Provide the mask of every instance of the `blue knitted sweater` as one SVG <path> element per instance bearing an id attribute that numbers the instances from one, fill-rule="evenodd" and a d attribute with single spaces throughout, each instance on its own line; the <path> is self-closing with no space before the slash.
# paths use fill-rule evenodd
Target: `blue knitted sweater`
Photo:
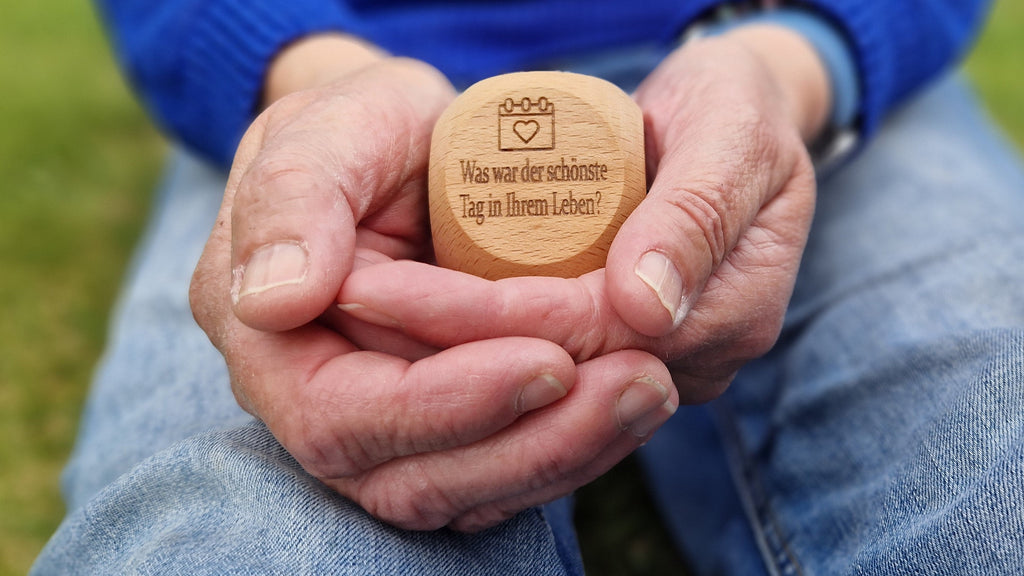
<path id="1" fill-rule="evenodd" d="M 454 0 L 96 0 L 110 28 L 121 63 L 148 109 L 164 129 L 199 153 L 225 166 L 230 162 L 239 138 L 255 114 L 267 65 L 281 46 L 312 32 L 340 30 L 362 37 L 395 54 L 418 58 L 437 66 L 459 88 L 486 77 L 592 52 L 645 44 L 669 46 L 678 41 L 681 31 L 725 2 L 714 0 Z M 862 136 L 870 136 L 885 112 L 941 71 L 954 63 L 965 51 L 984 18 L 990 0 L 804 0 L 796 4 L 820 14 L 845 36 L 855 57 L 860 86 L 858 124 Z"/>

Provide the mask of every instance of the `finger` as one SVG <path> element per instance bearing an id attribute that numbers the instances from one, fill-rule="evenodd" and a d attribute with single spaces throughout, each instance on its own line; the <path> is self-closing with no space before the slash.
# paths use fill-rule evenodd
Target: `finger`
<path id="1" fill-rule="evenodd" d="M 605 284 L 602 271 L 571 280 L 534 277 L 516 278 L 495 282 L 415 262 L 387 262 L 352 274 L 339 295 L 347 314 L 376 325 L 403 332 L 418 341 L 440 348 L 478 339 L 516 335 L 547 339 L 562 346 L 579 362 L 603 353 L 628 348 L 641 348 L 656 354 L 688 376 L 679 387 L 683 403 L 704 402 L 720 394 L 742 364 L 765 353 L 777 338 L 792 289 L 814 207 L 814 177 L 807 164 L 762 209 L 732 251 L 707 282 L 701 296 L 676 332 L 659 339 L 638 335 L 618 315 L 601 293 Z"/>
<path id="2" fill-rule="evenodd" d="M 446 347 L 481 339 L 508 336 L 526 336 L 544 339 L 559 344 L 579 362 L 604 352 L 629 348 L 650 349 L 654 344 L 651 339 L 636 335 L 632 329 L 618 318 L 603 294 L 604 272 L 599 271 L 574 279 L 543 277 L 525 277 L 491 281 L 467 274 L 412 261 L 395 261 L 353 271 L 338 295 L 339 307 L 352 317 L 371 324 L 401 331 L 420 342 L 435 347 Z"/>
<path id="3" fill-rule="evenodd" d="M 320 318 L 321 323 L 333 329 L 361 349 L 372 350 L 395 356 L 413 362 L 440 352 L 440 348 L 428 345 L 407 335 L 397 328 L 369 323 L 345 312 L 347 306 L 339 305 L 328 308 Z M 379 251 L 366 248 L 357 248 L 353 267 L 356 271 L 376 265 L 394 261 L 391 257 Z"/>
<path id="4" fill-rule="evenodd" d="M 248 401 L 280 441 L 307 470 L 322 479 L 355 475 L 393 458 L 469 444 L 503 429 L 521 415 L 561 399 L 573 386 L 576 378 L 574 362 L 558 346 L 541 340 L 514 338 L 475 342 L 447 350 L 414 363 L 377 352 L 353 351 L 332 330 L 311 324 L 291 332 L 274 334 L 250 343 L 243 387 Z M 275 356 L 262 356 L 263 347 L 276 351 Z"/>
<path id="5" fill-rule="evenodd" d="M 734 57 L 734 67 L 711 74 L 689 63 L 696 58 L 683 49 L 652 74 L 637 92 L 637 100 L 646 113 L 649 150 L 658 166 L 649 194 L 625 222 L 610 247 L 607 265 L 608 296 L 621 317 L 640 333 L 657 337 L 676 330 L 700 295 L 705 283 L 735 246 L 762 207 L 791 176 L 803 147 L 798 131 L 783 122 L 783 105 L 766 76 L 751 57 Z M 714 81 L 699 81 L 710 76 Z"/>
<path id="6" fill-rule="evenodd" d="M 328 484 L 385 521 L 407 529 L 434 529 L 448 524 L 471 511 L 477 511 L 454 526 L 460 529 L 472 530 L 491 525 L 517 511 L 561 496 L 600 475 L 645 441 L 674 411 L 678 401 L 665 366 L 653 356 L 637 351 L 621 351 L 578 366 L 579 384 L 562 400 L 521 419 L 498 434 L 481 441 L 455 449 L 393 460 L 356 478 L 328 480 Z"/>
<path id="7" fill-rule="evenodd" d="M 428 345 L 404 333 L 400 329 L 380 326 L 360 320 L 339 307 L 331 307 L 319 318 L 320 322 L 336 331 L 361 350 L 371 350 L 394 356 L 412 362 L 437 354 L 441 348 Z"/>
<path id="8" fill-rule="evenodd" d="M 425 235 L 424 185 L 430 134 L 434 121 L 451 97 L 450 88 L 436 71 L 406 61 L 396 64 L 366 68 L 340 84 L 291 95 L 277 102 L 261 116 L 258 151 L 242 169 L 236 186 L 227 191 L 231 204 L 231 260 L 234 313 L 247 325 L 264 330 L 285 330 L 310 322 L 328 307 L 352 265 L 353 253 L 358 242 L 402 256 L 411 255 Z M 367 229 L 357 234 L 357 226 Z"/>

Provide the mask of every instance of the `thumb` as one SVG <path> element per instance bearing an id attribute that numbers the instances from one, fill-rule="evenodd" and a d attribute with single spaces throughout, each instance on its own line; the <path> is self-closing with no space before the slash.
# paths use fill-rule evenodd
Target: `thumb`
<path id="1" fill-rule="evenodd" d="M 232 277 L 231 296 L 235 314 L 243 322 L 253 328 L 275 331 L 291 329 L 311 321 L 327 308 L 351 268 L 355 244 L 355 219 L 347 202 L 339 202 L 338 181 L 325 162 L 308 143 L 293 142 L 260 152 L 243 175 L 234 196 L 231 214 L 231 263 Z"/>
<path id="2" fill-rule="evenodd" d="M 451 97 L 450 86 L 436 70 L 412 61 L 388 60 L 332 85 L 290 95 L 271 106 L 256 122 L 264 128 L 251 130 L 253 143 L 244 142 L 240 150 L 255 146 L 258 150 L 243 170 L 231 195 L 231 237 L 232 303 L 235 315 L 246 325 L 260 330 L 281 331 L 307 324 L 332 306 L 343 282 L 352 268 L 356 245 L 364 245 L 396 257 L 409 257 L 426 235 L 425 186 L 430 134 L 434 121 Z"/>
<path id="3" fill-rule="evenodd" d="M 637 100 L 645 111 L 647 152 L 658 168 L 647 197 L 622 225 L 608 253 L 606 282 L 610 300 L 620 317 L 639 333 L 654 337 L 664 336 L 679 327 L 699 298 L 709 278 L 719 270 L 759 212 L 796 173 L 805 149 L 795 129 L 785 123 L 781 99 L 774 92 L 764 73 L 743 51 L 731 50 L 724 52 L 731 66 L 715 67 L 691 64 L 690 50 L 685 49 L 652 74 L 637 92 Z M 718 44 L 706 44 L 717 51 Z M 723 55 L 710 52 L 708 58 Z"/>

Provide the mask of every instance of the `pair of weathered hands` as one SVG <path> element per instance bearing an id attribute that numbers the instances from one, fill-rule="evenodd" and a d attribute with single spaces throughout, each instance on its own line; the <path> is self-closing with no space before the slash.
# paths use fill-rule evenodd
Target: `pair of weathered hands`
<path id="1" fill-rule="evenodd" d="M 809 43 L 785 28 L 760 25 L 689 43 L 667 58 L 634 94 L 644 113 L 650 193 L 619 231 L 604 268 L 577 279 L 521 278 L 491 282 L 416 261 L 430 255 L 426 191 L 429 139 L 435 120 L 455 95 L 443 76 L 424 63 L 387 57 L 355 39 L 339 35 L 312 36 L 285 49 L 268 71 L 264 111 L 248 130 L 237 152 L 216 224 L 193 279 L 190 297 L 196 318 L 228 363 L 234 392 L 243 408 L 260 418 L 306 470 L 371 513 L 402 528 L 479 530 L 593 480 L 640 445 L 683 403 L 704 402 L 722 393 L 742 363 L 768 351 L 778 335 L 811 222 L 816 188 L 806 145 L 824 123 L 830 100 L 827 76 Z"/>

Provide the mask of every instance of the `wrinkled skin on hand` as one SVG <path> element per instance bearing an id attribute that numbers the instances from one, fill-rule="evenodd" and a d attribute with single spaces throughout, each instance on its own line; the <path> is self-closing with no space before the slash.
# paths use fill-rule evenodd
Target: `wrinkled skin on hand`
<path id="1" fill-rule="evenodd" d="M 767 352 L 778 337 L 813 215 L 815 188 L 813 169 L 786 95 L 760 57 L 743 44 L 717 40 L 687 46 L 668 59 L 645 81 L 635 96 L 645 115 L 648 160 L 654 177 L 648 196 L 625 223 L 611 246 L 606 268 L 576 279 L 516 278 L 493 282 L 404 260 L 353 273 L 338 298 L 352 317 L 396 329 L 415 341 L 441 348 L 481 339 L 517 335 L 557 342 L 579 362 L 624 349 L 643 349 L 668 362 L 683 403 L 700 403 L 720 395 L 742 364 Z M 487 310 L 486 323 L 473 312 Z"/>
<path id="2" fill-rule="evenodd" d="M 676 401 L 665 366 L 644 352 L 623 351 L 578 366 L 559 345 L 540 339 L 513 337 L 470 342 L 435 353 L 416 343 L 392 355 L 372 345 L 360 346 L 318 320 L 333 304 L 342 282 L 354 268 L 377 261 L 422 256 L 428 243 L 424 197 L 429 134 L 435 120 L 453 94 L 439 74 L 418 63 L 388 59 L 335 82 L 283 98 L 266 110 L 246 134 L 231 172 L 220 215 L 195 274 L 190 295 L 195 317 L 227 360 L 234 391 L 241 405 L 262 420 L 307 471 L 383 520 L 411 529 L 430 529 L 448 525 L 469 531 L 491 525 L 525 508 L 557 497 L 596 477 L 635 448 L 670 412 Z M 372 342 L 379 329 L 353 330 L 363 340 Z M 557 408 L 540 409 L 561 398 Z M 588 384 L 576 391 L 577 380 Z"/>
<path id="3" fill-rule="evenodd" d="M 426 170 L 431 128 L 454 93 L 439 73 L 419 62 L 373 57 L 366 65 L 329 78 L 314 73 L 312 85 L 275 101 L 254 123 L 239 146 L 219 217 L 194 276 L 190 297 L 196 319 L 226 359 L 238 403 L 261 420 L 307 471 L 380 519 L 404 528 L 475 530 L 491 526 L 528 507 L 562 496 L 600 475 L 649 438 L 681 402 L 705 401 L 722 392 L 741 363 L 766 351 L 777 337 L 813 212 L 814 180 L 803 142 L 810 135 L 802 86 L 794 89 L 786 67 L 802 61 L 790 57 L 782 68 L 757 54 L 758 38 L 738 36 L 686 46 L 664 62 L 635 94 L 645 114 L 648 159 L 654 175 L 649 196 L 626 222 L 612 246 L 606 269 L 576 279 L 522 278 L 491 282 L 431 266 L 426 210 Z"/>

